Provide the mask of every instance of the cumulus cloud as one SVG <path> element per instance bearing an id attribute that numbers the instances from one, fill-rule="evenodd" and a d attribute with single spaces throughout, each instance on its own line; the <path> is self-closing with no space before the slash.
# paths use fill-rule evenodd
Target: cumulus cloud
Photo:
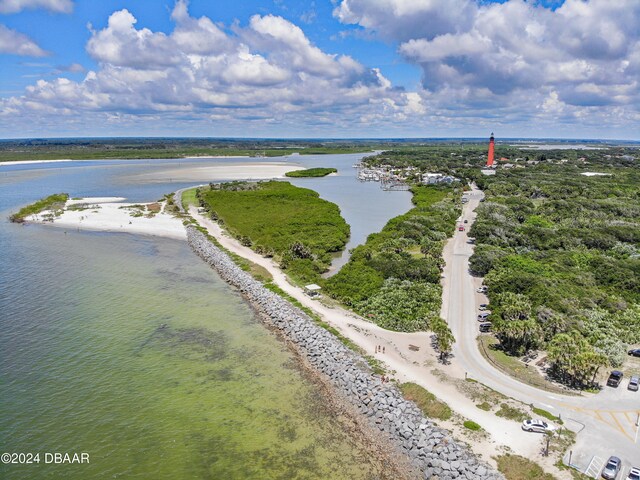
<path id="1" fill-rule="evenodd" d="M 35 112 L 77 113 L 96 114 L 115 111 L 120 115 L 154 115 L 160 112 L 189 115 L 194 119 L 266 121 L 299 123 L 303 116 L 307 125 L 324 120 L 338 126 L 342 118 L 358 119 L 371 112 L 400 112 L 419 108 L 420 99 L 393 88 L 379 70 L 367 68 L 349 56 L 326 53 L 312 43 L 299 27 L 280 17 L 272 15 L 253 15 L 245 28 L 235 25 L 229 28 L 216 24 L 208 17 L 196 18 L 189 15 L 187 1 L 177 2 L 170 16 L 176 25 L 169 34 L 137 26 L 137 19 L 126 9 L 114 12 L 109 18 L 106 27 L 91 34 L 86 50 L 99 64 L 99 68 L 89 72 L 80 83 L 62 77 L 51 81 L 41 80 L 28 88 L 23 96 L 6 99 L 0 103 L 0 113 L 21 111 L 25 118 Z"/>
<path id="2" fill-rule="evenodd" d="M 73 2 L 70 0 L 0 0 L 0 13 L 4 14 L 11 13 L 16 13 L 26 9 L 32 9 L 41 8 L 60 13 L 71 13 L 73 9 Z"/>
<path id="3" fill-rule="evenodd" d="M 485 3 L 463 0 L 341 0 L 333 12 L 342 23 L 359 25 L 374 35 L 397 42 L 399 53 L 407 60 L 420 66 L 422 70 L 422 99 L 431 104 L 432 109 L 468 109 L 472 111 L 483 104 L 510 114 L 509 109 L 519 106 L 523 110 L 545 112 L 572 111 L 577 117 L 584 116 L 585 108 L 596 107 L 602 112 L 604 108 L 632 118 L 640 103 L 640 4 L 637 0 L 567 0 L 554 11 L 532 1 L 510 0 L 500 3 Z"/>
<path id="4" fill-rule="evenodd" d="M 39 47 L 35 42 L 25 35 L 0 24 L 0 53 L 27 56 L 40 57 L 47 56 L 48 53 Z"/>

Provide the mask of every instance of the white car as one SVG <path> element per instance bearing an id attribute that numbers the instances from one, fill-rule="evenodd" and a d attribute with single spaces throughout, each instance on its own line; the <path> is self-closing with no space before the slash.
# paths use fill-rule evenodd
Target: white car
<path id="1" fill-rule="evenodd" d="M 640 467 L 632 467 L 630 470 L 626 480 L 640 480 Z"/>
<path id="2" fill-rule="evenodd" d="M 556 430 L 555 426 L 548 423 L 539 419 L 529 419 L 522 422 L 522 429 L 526 431 L 533 432 L 543 433 L 548 432 L 552 432 Z"/>
<path id="3" fill-rule="evenodd" d="M 486 293 L 488 289 L 488 287 L 486 286 L 482 286 L 475 290 L 479 293 Z"/>

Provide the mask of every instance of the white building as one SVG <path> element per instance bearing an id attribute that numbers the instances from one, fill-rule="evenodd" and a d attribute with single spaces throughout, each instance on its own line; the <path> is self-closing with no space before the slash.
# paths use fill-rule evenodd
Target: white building
<path id="1" fill-rule="evenodd" d="M 422 175 L 422 183 L 428 185 L 432 184 L 451 183 L 457 180 L 455 177 L 450 176 L 446 176 L 442 174 L 438 173 L 426 173 Z"/>

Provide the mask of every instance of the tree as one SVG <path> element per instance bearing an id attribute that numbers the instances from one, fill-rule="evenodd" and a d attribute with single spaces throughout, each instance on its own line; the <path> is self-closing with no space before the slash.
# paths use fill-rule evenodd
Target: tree
<path id="1" fill-rule="evenodd" d="M 577 330 L 573 330 L 569 333 L 563 333 L 556 335 L 550 343 L 547 352 L 553 370 L 560 375 L 563 381 L 574 386 L 583 386 L 594 382 L 598 371 L 603 366 L 609 365 L 606 355 L 596 351 Z"/>
<path id="2" fill-rule="evenodd" d="M 452 346 L 455 342 L 455 338 L 447 324 L 442 318 L 438 317 L 433 319 L 432 319 L 430 327 L 436 336 L 436 344 L 439 351 L 439 360 L 444 363 L 451 351 Z"/>
<path id="3" fill-rule="evenodd" d="M 515 354 L 519 354 L 535 346 L 539 342 L 540 334 L 540 328 L 538 324 L 531 316 L 532 307 L 526 296 L 509 292 L 496 295 L 495 299 L 498 306 L 494 314 L 498 317 L 494 322 L 493 328 L 505 351 Z"/>

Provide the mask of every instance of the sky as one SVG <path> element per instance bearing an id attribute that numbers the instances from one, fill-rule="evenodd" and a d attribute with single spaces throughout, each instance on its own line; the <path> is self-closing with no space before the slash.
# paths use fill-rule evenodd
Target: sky
<path id="1" fill-rule="evenodd" d="M 0 0 L 0 138 L 107 136 L 155 136 L 333 138 L 484 137 L 495 131 L 497 137 L 626 139 L 640 141 L 640 0 L 193 0 Z"/>

